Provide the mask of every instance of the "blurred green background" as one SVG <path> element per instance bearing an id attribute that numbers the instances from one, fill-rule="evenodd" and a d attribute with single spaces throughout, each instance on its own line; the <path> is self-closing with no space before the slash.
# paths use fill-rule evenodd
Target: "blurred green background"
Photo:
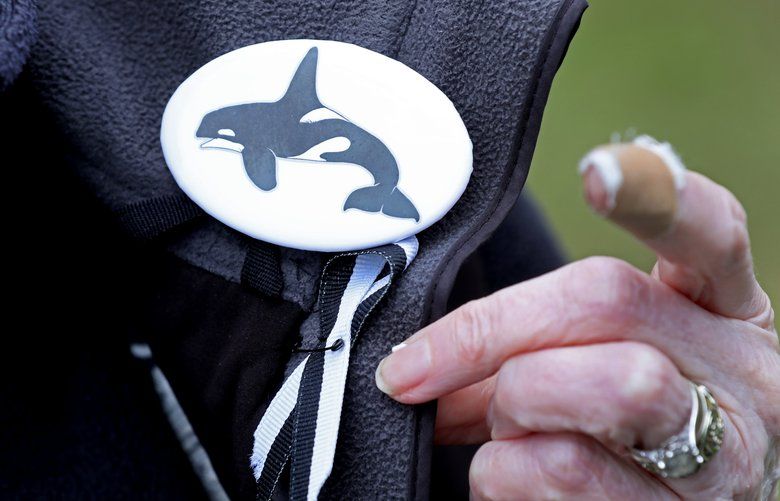
<path id="1" fill-rule="evenodd" d="M 576 166 L 580 157 L 594 145 L 608 142 L 613 132 L 625 133 L 632 129 L 672 143 L 690 169 L 698 170 L 731 189 L 743 203 L 748 213 L 757 275 L 776 303 L 780 305 L 780 0 L 631 0 L 592 0 L 551 92 L 528 184 L 555 227 L 571 259 L 597 254 L 618 256 L 648 271 L 654 262 L 653 255 L 620 230 L 590 214 L 583 200 Z"/>

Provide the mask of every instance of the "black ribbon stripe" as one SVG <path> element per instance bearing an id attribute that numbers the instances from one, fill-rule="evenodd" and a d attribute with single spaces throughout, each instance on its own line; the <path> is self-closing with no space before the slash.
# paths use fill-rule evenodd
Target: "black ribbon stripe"
<path id="1" fill-rule="evenodd" d="M 287 418 L 275 440 L 269 452 L 261 475 L 257 481 L 257 495 L 256 497 L 258 501 L 267 501 L 274 492 L 285 465 L 289 459 L 292 441 L 295 416 L 295 411 Z"/>

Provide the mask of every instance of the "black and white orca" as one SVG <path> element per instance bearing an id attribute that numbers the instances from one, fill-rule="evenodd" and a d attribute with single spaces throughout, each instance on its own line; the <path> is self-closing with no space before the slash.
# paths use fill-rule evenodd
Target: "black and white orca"
<path id="1" fill-rule="evenodd" d="M 204 116 L 195 137 L 209 139 L 200 147 L 227 148 L 241 153 L 248 178 L 263 191 L 273 190 L 277 186 L 276 158 L 297 158 L 323 143 L 341 138 L 347 139 L 350 145 L 341 151 L 322 152 L 314 159 L 326 162 L 345 162 L 360 165 L 373 175 L 374 184 L 354 191 L 346 199 L 342 210 L 353 208 L 369 212 L 379 212 L 392 217 L 413 219 L 418 222 L 420 217 L 415 205 L 398 189 L 399 169 L 393 154 L 381 140 L 324 105 L 319 100 L 316 87 L 316 75 L 318 52 L 316 47 L 312 47 L 300 63 L 284 96 L 276 102 L 264 102 L 233 105 L 210 112 Z"/>

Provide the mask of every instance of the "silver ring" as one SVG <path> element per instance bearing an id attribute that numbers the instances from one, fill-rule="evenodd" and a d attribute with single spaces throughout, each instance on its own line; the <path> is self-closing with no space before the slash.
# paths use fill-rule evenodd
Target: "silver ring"
<path id="1" fill-rule="evenodd" d="M 694 474 L 717 453 L 722 444 L 724 432 L 724 424 L 718 405 L 706 386 L 691 382 L 691 392 L 692 406 L 690 418 L 683 430 L 663 442 L 658 448 L 645 450 L 635 448 L 631 449 L 631 456 L 636 462 L 649 471 L 664 478 L 683 478 Z"/>

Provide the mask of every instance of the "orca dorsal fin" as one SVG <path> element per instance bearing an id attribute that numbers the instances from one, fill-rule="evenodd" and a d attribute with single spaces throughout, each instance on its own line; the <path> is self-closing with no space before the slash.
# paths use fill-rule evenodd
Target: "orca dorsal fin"
<path id="1" fill-rule="evenodd" d="M 296 110 L 303 116 L 308 112 L 322 107 L 317 95 L 316 84 L 316 73 L 318 57 L 318 51 L 317 47 L 312 47 L 303 58 L 291 80 L 283 99 L 293 105 Z"/>

